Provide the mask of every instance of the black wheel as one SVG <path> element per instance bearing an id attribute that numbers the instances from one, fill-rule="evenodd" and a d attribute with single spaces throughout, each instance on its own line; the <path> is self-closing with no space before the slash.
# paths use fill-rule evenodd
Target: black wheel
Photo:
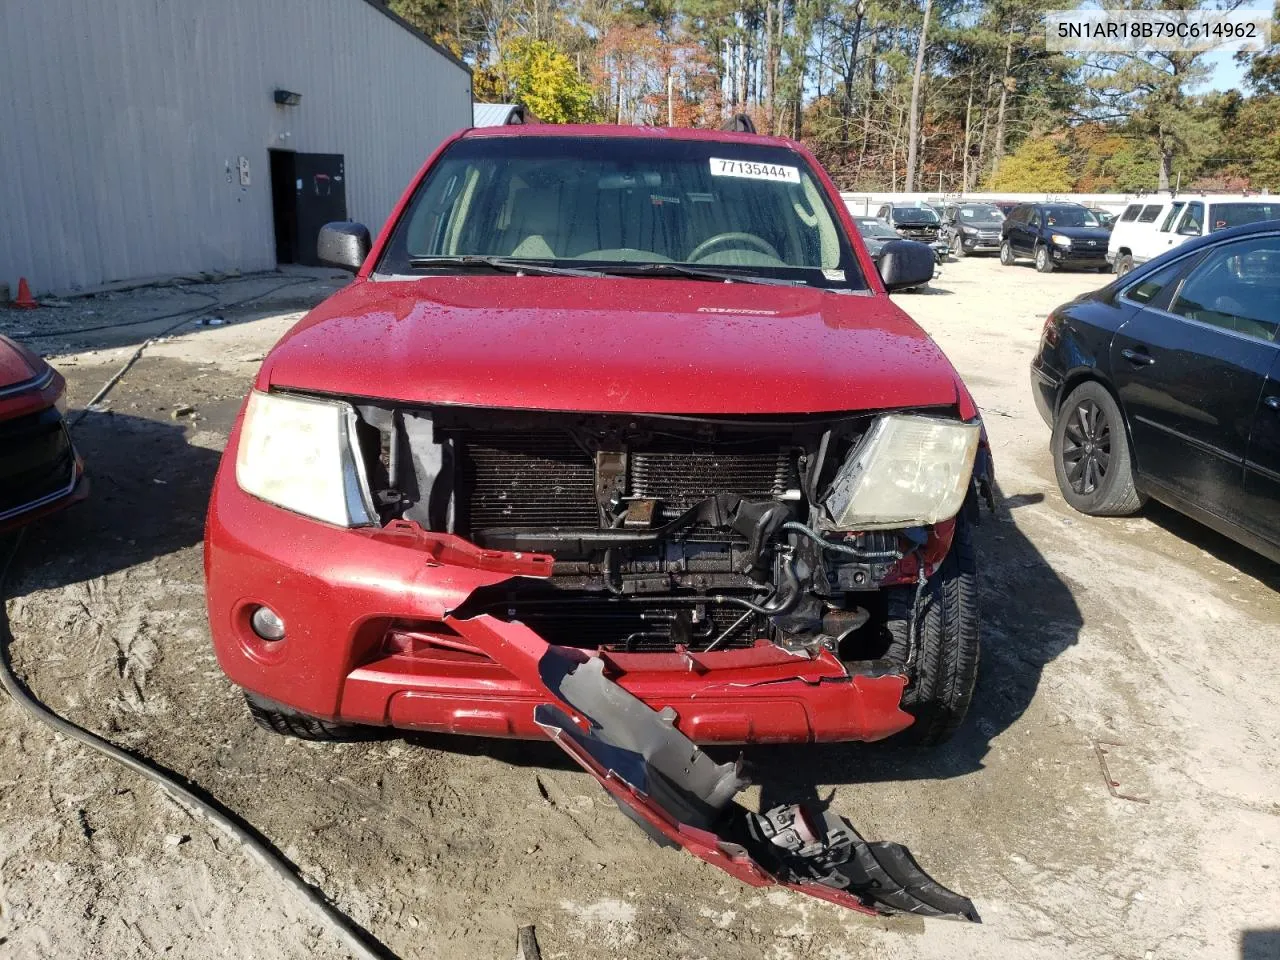
<path id="1" fill-rule="evenodd" d="M 962 259 L 968 254 L 964 247 L 961 235 L 957 234 L 953 240 L 951 253 L 957 260 Z"/>
<path id="2" fill-rule="evenodd" d="M 262 697 L 245 691 L 244 696 L 251 715 L 258 725 L 277 734 L 313 741 L 343 742 L 374 739 L 379 733 L 377 728 L 331 722 L 304 714 Z"/>
<path id="3" fill-rule="evenodd" d="M 1052 450 L 1056 477 L 1063 496 L 1072 507 L 1086 514 L 1098 516 L 1118 516 L 1132 514 L 1142 506 L 1143 498 L 1134 485 L 1131 453 L 1121 413 L 1112 395 L 1099 382 L 1089 381 L 1075 388 L 1063 402 L 1056 415 L 1052 436 Z"/>
<path id="4" fill-rule="evenodd" d="M 1045 273 L 1053 272 L 1054 264 L 1047 245 L 1040 244 L 1035 251 L 1035 267 L 1038 272 Z"/>
<path id="5" fill-rule="evenodd" d="M 891 639 L 886 656 L 907 665 L 908 684 L 903 693 L 902 708 L 916 718 L 914 724 L 896 738 L 901 741 L 929 747 L 949 740 L 964 719 L 971 702 L 979 664 L 980 640 L 976 561 L 970 525 L 961 514 L 957 521 L 951 550 L 920 595 L 920 605 L 915 617 L 915 637 L 912 643 L 912 608 L 916 601 L 917 586 L 889 590 L 886 628 Z"/>
<path id="6" fill-rule="evenodd" d="M 1134 269 L 1134 262 L 1132 256 L 1127 254 L 1123 254 L 1118 256 L 1115 262 L 1114 271 L 1117 276 L 1123 276 Z"/>
<path id="7" fill-rule="evenodd" d="M 1009 241 L 1005 240 L 1001 244 L 999 257 L 1002 264 L 1006 266 L 1013 265 L 1016 259 Z"/>

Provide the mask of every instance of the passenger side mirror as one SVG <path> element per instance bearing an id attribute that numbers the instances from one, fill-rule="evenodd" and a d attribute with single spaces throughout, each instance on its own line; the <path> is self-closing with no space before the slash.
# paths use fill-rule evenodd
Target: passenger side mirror
<path id="1" fill-rule="evenodd" d="M 317 258 L 324 264 L 353 272 L 358 272 L 369 253 L 372 245 L 369 231 L 363 224 L 347 221 L 339 221 L 326 224 L 320 230 L 317 243 Z"/>
<path id="2" fill-rule="evenodd" d="M 935 256 L 933 251 L 927 244 L 906 240 L 891 240 L 883 246 L 878 262 L 878 270 L 883 283 L 889 291 L 893 291 L 922 285 L 930 281 L 934 276 Z"/>

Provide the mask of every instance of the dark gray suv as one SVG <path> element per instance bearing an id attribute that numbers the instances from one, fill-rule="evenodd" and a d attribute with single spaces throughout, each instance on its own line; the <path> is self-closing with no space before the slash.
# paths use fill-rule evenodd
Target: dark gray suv
<path id="1" fill-rule="evenodd" d="M 944 236 L 949 243 L 951 254 L 957 258 L 979 253 L 995 253 L 999 251 L 1002 239 L 1001 228 L 1005 218 L 1003 212 L 994 203 L 974 202 L 945 205 L 942 216 Z"/>

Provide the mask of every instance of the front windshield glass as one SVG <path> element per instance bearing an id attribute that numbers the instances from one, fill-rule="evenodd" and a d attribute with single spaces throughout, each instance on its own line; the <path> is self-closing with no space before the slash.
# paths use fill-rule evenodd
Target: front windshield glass
<path id="1" fill-rule="evenodd" d="M 1044 209 L 1045 221 L 1046 225 L 1052 227 L 1100 227 L 1099 221 L 1092 212 L 1083 207 L 1064 206 L 1060 207 L 1048 207 Z"/>
<path id="2" fill-rule="evenodd" d="M 873 219 L 861 219 L 856 222 L 859 232 L 865 238 L 899 238 L 897 233 L 881 221 Z"/>
<path id="3" fill-rule="evenodd" d="M 1004 215 L 998 207 L 993 204 L 967 204 L 959 207 L 959 216 L 962 222 L 998 222 L 1003 221 Z"/>
<path id="4" fill-rule="evenodd" d="M 658 265 L 688 266 L 830 287 L 865 289 L 865 284 L 831 204 L 805 160 L 791 149 L 766 145 L 661 138 L 528 136 L 469 137 L 456 142 L 426 176 L 396 227 L 379 273 L 449 272 L 449 263 L 423 263 L 424 258 L 481 257 L 620 272 Z"/>
<path id="5" fill-rule="evenodd" d="M 894 223 L 909 224 L 926 224 L 937 223 L 939 219 L 937 213 L 929 207 L 894 207 L 892 214 Z"/>

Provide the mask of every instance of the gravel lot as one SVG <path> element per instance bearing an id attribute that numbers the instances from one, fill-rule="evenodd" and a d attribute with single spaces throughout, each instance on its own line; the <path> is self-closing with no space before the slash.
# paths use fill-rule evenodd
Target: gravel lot
<path id="1" fill-rule="evenodd" d="M 1105 282 L 1093 273 L 1040 275 L 989 258 L 950 263 L 929 292 L 896 298 L 947 350 L 985 410 L 1003 499 L 997 515 L 983 517 L 985 659 L 972 715 L 945 749 L 906 755 L 882 747 L 794 747 L 750 750 L 764 797 L 827 799 L 870 837 L 904 841 L 939 880 L 972 897 L 986 922 L 979 927 L 909 918 L 870 920 L 783 890 L 754 891 L 680 852 L 654 847 L 601 792 L 546 744 L 414 737 L 365 744 L 311 746 L 256 729 L 209 649 L 200 583 L 204 504 L 224 438 L 263 352 L 301 313 L 336 285 L 323 273 L 153 289 L 0 316 L 0 331 L 42 335 L 267 296 L 203 315 L 151 348 L 97 411 L 76 429 L 92 471 L 92 499 L 29 532 L 8 594 L 16 666 L 57 711 L 190 778 L 235 809 L 400 957 L 510 958 L 519 924 L 534 923 L 546 957 L 588 960 L 1280 957 L 1280 568 L 1157 506 L 1139 518 L 1094 520 L 1062 503 L 1047 454 L 1048 431 L 1032 407 L 1027 369 L 1045 315 L 1057 303 Z M 346 955 L 239 847 L 156 790 L 0 702 L 0 957 L 337 958 Z M 143 338 L 168 328 L 172 318 L 134 326 L 43 337 L 69 381 L 71 406 L 83 405 Z M 1116 800 L 1107 792 L 1093 742 L 1111 745 L 1108 760 L 1122 791 L 1150 801 Z"/>

